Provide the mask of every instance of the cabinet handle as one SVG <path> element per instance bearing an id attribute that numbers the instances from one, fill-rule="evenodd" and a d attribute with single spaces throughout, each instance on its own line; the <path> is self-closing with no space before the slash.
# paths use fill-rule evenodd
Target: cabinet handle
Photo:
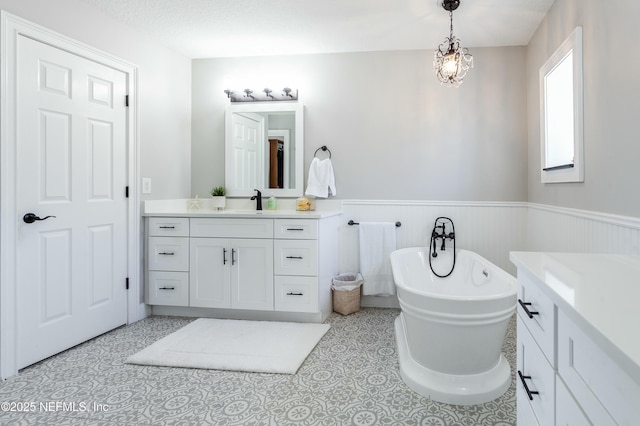
<path id="1" fill-rule="evenodd" d="M 232 249 L 232 263 L 230 264 L 234 265 L 236 262 L 235 256 L 236 250 L 234 249 Z"/>
<path id="2" fill-rule="evenodd" d="M 227 260 L 226 256 L 227 252 L 226 248 L 223 248 L 223 265 L 226 265 Z"/>
<path id="3" fill-rule="evenodd" d="M 159 226 L 159 229 L 175 229 L 175 226 Z"/>
<path id="4" fill-rule="evenodd" d="M 160 287 L 159 290 L 175 290 L 175 287 Z"/>
<path id="5" fill-rule="evenodd" d="M 533 391 L 529 390 L 528 386 L 525 381 L 525 379 L 531 379 L 531 376 L 525 376 L 520 372 L 522 371 L 518 370 L 518 374 L 520 378 L 522 384 L 530 400 L 533 400 L 533 394 L 537 395 L 540 393 L 537 391 Z"/>
<path id="6" fill-rule="evenodd" d="M 287 231 L 304 231 L 304 229 L 302 228 L 286 228 Z"/>
<path id="7" fill-rule="evenodd" d="M 518 299 L 518 302 L 530 319 L 534 318 L 533 317 L 533 315 L 539 315 L 539 312 L 537 311 L 530 311 L 527 306 L 529 306 L 532 304 L 529 302 L 524 302 L 520 299 Z"/>
<path id="8" fill-rule="evenodd" d="M 287 259 L 303 259 L 303 257 L 301 256 L 286 256 Z"/>
<path id="9" fill-rule="evenodd" d="M 299 293 L 289 292 L 285 294 L 288 296 L 303 296 L 304 294 L 300 292 Z"/>
<path id="10" fill-rule="evenodd" d="M 172 256 L 176 254 L 173 252 L 160 252 L 157 254 L 162 255 L 167 255 Z"/>

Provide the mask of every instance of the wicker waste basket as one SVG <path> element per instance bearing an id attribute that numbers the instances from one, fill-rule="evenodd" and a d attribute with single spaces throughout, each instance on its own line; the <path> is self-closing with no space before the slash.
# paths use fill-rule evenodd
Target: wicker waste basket
<path id="1" fill-rule="evenodd" d="M 360 299 L 361 287 L 364 282 L 363 276 L 359 273 L 342 273 L 332 279 L 333 307 L 334 311 L 343 315 L 348 315 L 360 311 Z"/>

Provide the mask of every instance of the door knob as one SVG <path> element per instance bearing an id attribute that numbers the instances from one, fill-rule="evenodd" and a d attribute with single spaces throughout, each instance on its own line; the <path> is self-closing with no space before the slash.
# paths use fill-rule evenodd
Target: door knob
<path id="1" fill-rule="evenodd" d="M 54 218 L 57 216 L 47 216 L 43 218 L 38 217 L 38 216 L 33 213 L 28 213 L 23 216 L 23 220 L 24 222 L 29 224 L 34 222 L 37 221 L 45 220 L 52 217 Z"/>

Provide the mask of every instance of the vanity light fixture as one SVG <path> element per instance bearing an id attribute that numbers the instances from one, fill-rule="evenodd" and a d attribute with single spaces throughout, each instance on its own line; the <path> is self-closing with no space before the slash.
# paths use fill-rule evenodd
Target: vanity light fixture
<path id="1" fill-rule="evenodd" d="M 238 90 L 224 90 L 231 102 L 253 102 L 258 101 L 262 102 L 275 101 L 298 101 L 298 90 L 286 87 L 279 91 L 275 91 L 265 87 L 262 91 L 259 91 L 250 89 Z"/>
<path id="2" fill-rule="evenodd" d="M 453 35 L 453 11 L 457 9 L 460 4 L 460 0 L 442 0 L 441 6 L 449 12 L 450 20 L 450 35 L 443 43 L 439 45 L 434 54 L 434 69 L 437 77 L 441 85 L 457 87 L 463 82 L 469 68 L 473 68 L 473 56 L 469 53 L 468 49 L 460 46 L 460 40 Z"/>

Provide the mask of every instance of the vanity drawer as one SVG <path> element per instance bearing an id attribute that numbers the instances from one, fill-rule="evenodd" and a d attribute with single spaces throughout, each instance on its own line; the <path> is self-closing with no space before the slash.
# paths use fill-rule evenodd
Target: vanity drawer
<path id="1" fill-rule="evenodd" d="M 318 312 L 318 286 L 316 277 L 290 276 L 275 276 L 275 310 L 289 312 Z"/>
<path id="2" fill-rule="evenodd" d="M 521 415 L 525 416 L 527 412 L 533 411 L 539 425 L 553 425 L 555 420 L 554 406 L 555 402 L 555 372 L 536 343 L 526 326 L 522 323 L 522 319 L 518 317 L 517 326 L 517 354 L 516 381 L 518 424 L 527 424 L 532 422 L 521 421 Z M 528 397 L 524 383 L 528 388 L 530 392 L 539 392 Z"/>
<path id="3" fill-rule="evenodd" d="M 318 239 L 318 221 L 314 219 L 275 219 L 274 228 L 274 237 L 281 239 Z"/>
<path id="4" fill-rule="evenodd" d="M 529 276 L 518 271 L 518 281 L 519 285 L 518 296 L 518 304 L 517 308 L 519 317 L 539 345 L 551 366 L 555 368 L 555 338 L 556 308 L 554 304 L 537 286 Z"/>
<path id="5" fill-rule="evenodd" d="M 569 318 L 560 311 L 558 318 L 558 372 L 577 401 L 593 424 L 598 425 L 631 424 L 637 424 L 640 414 L 640 408 L 637 403 L 640 399 L 640 385 L 627 375 L 621 367 L 615 362 L 601 349 Z"/>
<path id="6" fill-rule="evenodd" d="M 316 240 L 274 240 L 274 273 L 277 275 L 299 275 L 314 276 L 318 274 L 318 252 Z"/>
<path id="7" fill-rule="evenodd" d="M 189 297 L 188 272 L 177 272 L 155 271 L 150 271 L 148 279 L 148 304 L 153 305 L 189 306 Z"/>
<path id="8" fill-rule="evenodd" d="M 189 237 L 189 218 L 174 218 L 152 217 L 148 219 L 149 232 L 148 236 L 164 236 L 185 237 Z"/>
<path id="9" fill-rule="evenodd" d="M 159 271 L 189 271 L 189 238 L 181 237 L 148 237 L 148 269 Z"/>
<path id="10" fill-rule="evenodd" d="M 190 221 L 190 233 L 191 237 L 237 238 L 273 238 L 273 219 L 254 219 L 228 218 L 192 218 Z"/>

